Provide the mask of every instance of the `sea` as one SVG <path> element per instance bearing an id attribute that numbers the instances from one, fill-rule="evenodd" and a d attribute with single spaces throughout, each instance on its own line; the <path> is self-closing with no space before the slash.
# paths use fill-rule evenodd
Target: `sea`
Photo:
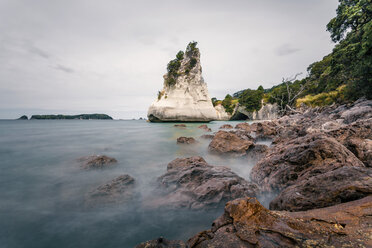
<path id="1" fill-rule="evenodd" d="M 210 228 L 213 221 L 223 213 L 223 207 L 210 210 L 169 209 L 152 207 L 144 203 L 153 193 L 157 185 L 157 178 L 165 173 L 167 164 L 175 158 L 195 156 L 202 156 L 209 164 L 229 167 L 240 176 L 248 180 L 250 172 L 255 163 L 248 158 L 235 158 L 213 155 L 208 152 L 209 141 L 199 137 L 207 132 L 199 129 L 200 123 L 186 123 L 186 128 L 173 127 L 175 123 L 151 123 L 140 120 L 0 120 L 0 248 L 43 248 L 112 247 L 133 247 L 142 242 L 160 237 L 185 241 L 199 232 Z M 135 179 L 136 200 L 128 202 L 114 203 L 100 206 L 85 206 L 87 195 L 99 186 L 123 174 L 128 174 Z M 118 160 L 117 165 L 106 169 L 94 170 L 83 170 L 78 159 L 90 155 L 107 155 Z M 176 140 L 179 136 L 195 137 L 199 142 L 193 145 L 177 145 Z M 215 121 L 207 124 L 213 132 L 218 131 L 220 126 L 227 123 L 234 126 L 240 122 L 227 122 Z"/>

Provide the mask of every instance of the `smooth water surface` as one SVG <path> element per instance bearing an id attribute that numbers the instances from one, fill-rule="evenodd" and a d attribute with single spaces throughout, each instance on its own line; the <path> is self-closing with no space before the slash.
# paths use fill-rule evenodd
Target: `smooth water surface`
<path id="1" fill-rule="evenodd" d="M 209 154 L 207 148 L 209 141 L 198 138 L 206 132 L 197 128 L 201 123 L 187 123 L 187 128 L 175 128 L 173 123 L 149 123 L 145 121 L 67 120 L 46 120 L 12 121 L 2 120 L 0 127 L 0 247 L 8 248 L 29 247 L 107 247 L 132 247 L 141 242 L 163 236 L 169 239 L 178 239 L 185 240 L 202 230 L 209 229 L 212 221 L 223 213 L 223 209 L 204 211 L 155 209 L 148 206 L 144 207 L 143 200 L 151 194 L 156 185 L 156 178 L 166 172 L 166 165 L 174 158 L 201 155 L 212 165 L 225 165 L 247 180 L 253 163 L 247 159 L 223 158 Z M 102 207 L 85 207 L 84 200 L 90 191 L 122 174 L 128 174 L 136 179 L 137 199 L 130 203 L 113 204 Z M 116 158 L 120 162 L 114 167 L 103 170 L 82 170 L 76 158 L 94 154 L 102 154 Z M 196 137 L 200 142 L 195 145 L 176 145 L 176 139 L 180 136 Z M 207 125 L 214 131 L 227 122 L 212 122 Z M 238 122 L 228 122 L 234 126 Z"/>

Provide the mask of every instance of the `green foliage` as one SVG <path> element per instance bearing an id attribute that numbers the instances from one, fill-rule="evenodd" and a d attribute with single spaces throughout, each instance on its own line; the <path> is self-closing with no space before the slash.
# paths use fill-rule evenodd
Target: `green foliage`
<path id="1" fill-rule="evenodd" d="M 158 91 L 158 100 L 160 100 L 164 94 L 164 91 Z"/>
<path id="2" fill-rule="evenodd" d="M 239 103 L 242 107 L 243 105 L 247 111 L 252 112 L 257 111 L 261 108 L 262 104 L 263 94 L 264 96 L 264 90 L 262 86 L 259 86 L 257 90 L 253 90 L 249 89 L 244 90 L 242 94 L 240 95 L 239 99 Z"/>
<path id="3" fill-rule="evenodd" d="M 216 106 L 217 101 L 218 101 L 216 97 L 215 97 L 211 98 L 211 99 L 213 106 Z"/>
<path id="4" fill-rule="evenodd" d="M 303 104 L 313 107 L 320 106 L 324 106 L 329 105 L 336 102 L 340 103 L 344 101 L 346 85 L 342 85 L 335 90 L 334 91 L 319 93 L 321 94 L 311 95 L 306 95 L 305 97 L 297 99 L 296 103 L 296 107 L 300 107 Z"/>
<path id="5" fill-rule="evenodd" d="M 236 101 L 234 104 L 233 97 L 231 95 L 227 94 L 221 104 L 222 104 L 222 105 L 225 109 L 226 112 L 232 114 L 236 105 Z"/>

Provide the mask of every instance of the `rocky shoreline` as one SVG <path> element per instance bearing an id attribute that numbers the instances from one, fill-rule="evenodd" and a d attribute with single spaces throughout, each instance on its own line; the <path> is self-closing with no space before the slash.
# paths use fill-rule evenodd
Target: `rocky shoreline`
<path id="1" fill-rule="evenodd" d="M 319 108 L 302 109 L 295 113 L 274 120 L 250 124 L 242 122 L 234 127 L 225 124 L 218 133 L 207 135 L 210 140 L 209 152 L 222 156 L 245 157 L 255 157 L 257 162 L 250 173 L 250 182 L 243 179 L 226 167 L 217 167 L 210 165 L 201 157 L 177 159 L 169 163 L 166 173 L 158 179 L 159 187 L 165 187 L 167 192 L 159 202 L 168 207 L 206 208 L 227 202 L 224 214 L 212 223 L 212 229 L 201 232 L 187 241 L 171 241 L 161 238 L 140 244 L 136 247 L 372 247 L 372 241 L 372 167 L 372 101 L 361 99 L 352 104 Z M 270 211 L 262 206 L 255 197 L 268 193 L 278 194 L 270 203 Z M 268 147 L 257 142 L 264 139 L 271 139 L 274 143 Z M 187 146 L 193 144 L 186 141 Z"/>

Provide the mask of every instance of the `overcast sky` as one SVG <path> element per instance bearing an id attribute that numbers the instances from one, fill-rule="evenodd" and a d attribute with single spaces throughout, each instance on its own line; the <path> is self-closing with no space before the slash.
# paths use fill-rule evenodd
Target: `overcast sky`
<path id="1" fill-rule="evenodd" d="M 177 51 L 184 50 L 189 41 L 198 41 L 204 78 L 208 85 L 210 96 L 220 98 L 242 89 L 256 88 L 261 84 L 268 89 L 283 79 L 301 71 L 305 77 L 307 66 L 331 52 L 333 46 L 326 28 L 328 21 L 334 16 L 338 0 L 225 0 L 189 0 L 185 1 L 173 0 L 130 0 L 107 0 L 103 1 L 85 0 L 0 0 L 0 118 L 16 118 L 23 114 L 51 114 L 106 113 L 116 118 L 137 118 L 146 115 L 147 109 L 163 85 L 163 77 L 168 61 L 174 58 Z"/>

